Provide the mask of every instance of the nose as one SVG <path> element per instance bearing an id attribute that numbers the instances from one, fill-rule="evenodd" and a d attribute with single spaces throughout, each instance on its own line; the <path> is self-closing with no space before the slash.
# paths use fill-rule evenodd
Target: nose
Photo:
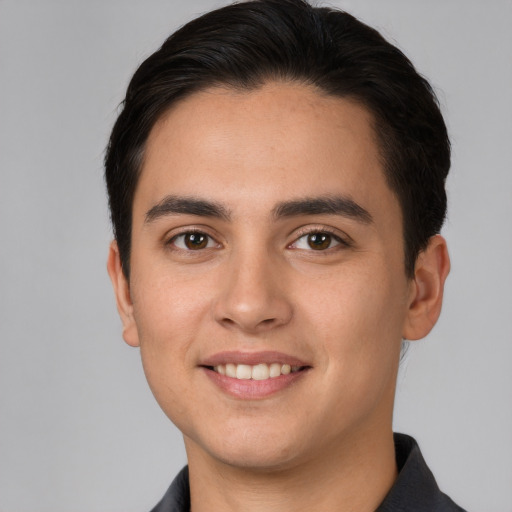
<path id="1" fill-rule="evenodd" d="M 292 303 L 286 292 L 284 275 L 277 262 L 272 260 L 267 254 L 250 252 L 246 254 L 240 254 L 229 262 L 229 268 L 219 288 L 219 293 L 214 308 L 215 319 L 225 327 L 239 329 L 244 332 L 254 334 L 267 331 L 288 324 L 293 315 Z"/>

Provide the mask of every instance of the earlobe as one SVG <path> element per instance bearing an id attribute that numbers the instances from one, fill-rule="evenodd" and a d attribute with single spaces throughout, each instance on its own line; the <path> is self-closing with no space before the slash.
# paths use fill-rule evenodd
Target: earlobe
<path id="1" fill-rule="evenodd" d="M 427 247 L 417 258 L 414 277 L 411 283 L 411 292 L 408 311 L 404 329 L 403 338 L 410 340 L 415 340 L 425 337 L 431 330 L 439 318 L 442 306 L 444 285 L 450 269 L 450 261 L 445 239 L 441 235 L 436 235 L 431 238 Z"/>
<path id="2" fill-rule="evenodd" d="M 116 299 L 117 307 L 123 326 L 123 338 L 128 345 L 135 347 L 139 346 L 138 332 L 133 313 L 133 306 L 130 294 L 130 289 L 128 280 L 123 271 L 117 242 L 113 240 L 110 245 L 107 263 L 107 268 L 113 287 Z"/>

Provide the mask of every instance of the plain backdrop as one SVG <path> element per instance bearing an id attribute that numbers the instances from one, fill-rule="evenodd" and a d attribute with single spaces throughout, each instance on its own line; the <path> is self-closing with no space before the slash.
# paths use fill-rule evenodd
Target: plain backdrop
<path id="1" fill-rule="evenodd" d="M 139 0 L 0 0 L 0 512 L 147 512 L 158 501 L 185 460 L 180 434 L 159 409 L 145 382 L 137 350 L 125 346 L 105 266 L 110 231 L 102 173 L 102 159 L 106 141 L 128 81 L 138 64 L 159 46 L 168 34 L 198 14 L 227 3 L 223 1 Z M 453 165 L 448 183 L 449 217 L 443 232 L 449 242 L 453 269 L 447 283 L 444 313 L 428 339 L 414 344 L 400 373 L 394 429 L 415 435 L 442 489 L 471 512 L 512 512 L 512 30 L 512 1 L 332 0 L 328 4 L 344 8 L 374 26 L 403 49 L 438 92 L 453 143 Z"/>

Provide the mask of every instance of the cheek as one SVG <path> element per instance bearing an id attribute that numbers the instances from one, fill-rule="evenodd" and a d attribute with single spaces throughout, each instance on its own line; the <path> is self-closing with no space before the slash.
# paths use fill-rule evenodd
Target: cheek
<path id="1" fill-rule="evenodd" d="M 359 374 L 370 374 L 388 368 L 393 364 L 399 350 L 403 325 L 405 317 L 405 302 L 400 289 L 405 280 L 381 264 L 343 270 L 332 274 L 329 279 L 324 279 L 321 287 L 312 288 L 316 291 L 303 296 L 300 306 L 302 314 L 314 335 L 325 360 L 343 374 L 350 374 L 358 370 Z"/>
<path id="2" fill-rule="evenodd" d="M 161 277 L 164 273 L 157 270 L 147 273 L 134 282 L 132 296 L 134 307 L 134 314 L 139 334 L 141 357 L 147 380 L 157 400 L 165 411 L 179 405 L 179 396 L 186 392 L 184 388 L 187 381 L 188 373 L 194 369 L 197 362 L 196 344 L 194 344 L 203 329 L 205 318 L 208 314 L 208 299 L 206 294 L 198 288 L 198 283 L 188 283 L 177 276 L 171 278 Z M 137 287 L 137 283 L 145 283 Z"/>
<path id="3" fill-rule="evenodd" d="M 168 349 L 176 349 L 192 336 L 199 326 L 208 302 L 207 283 L 200 279 L 193 279 L 188 275 L 182 275 L 178 272 L 153 265 L 151 269 L 141 274 L 139 279 L 135 280 L 132 296 L 135 316 L 141 337 L 141 344 L 149 344 Z"/>

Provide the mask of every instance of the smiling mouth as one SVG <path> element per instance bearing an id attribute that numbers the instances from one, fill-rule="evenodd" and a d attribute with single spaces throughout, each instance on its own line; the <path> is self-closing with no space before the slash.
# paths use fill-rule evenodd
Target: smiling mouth
<path id="1" fill-rule="evenodd" d="M 216 366 L 208 366 L 205 367 L 221 375 L 240 380 L 266 380 L 276 378 L 281 376 L 299 372 L 305 370 L 310 367 L 304 366 L 292 366 L 288 364 L 274 363 L 268 364 L 262 363 L 254 365 L 229 363 L 225 364 L 220 364 Z"/>

